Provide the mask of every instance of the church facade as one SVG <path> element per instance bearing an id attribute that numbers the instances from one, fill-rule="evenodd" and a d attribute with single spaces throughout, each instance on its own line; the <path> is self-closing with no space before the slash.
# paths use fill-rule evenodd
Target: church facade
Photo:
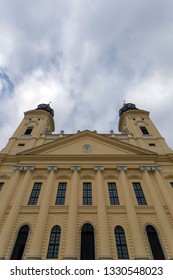
<path id="1" fill-rule="evenodd" d="M 24 117 L 5 147 L 0 153 L 0 259 L 58 259 L 78 260 L 113 259 L 173 259 L 173 152 L 168 146 L 150 118 L 148 111 L 137 109 L 134 104 L 127 103 L 119 110 L 119 134 L 115 134 L 112 130 L 109 134 L 101 134 L 87 130 L 78 132 L 74 134 L 66 134 L 62 131 L 58 134 L 54 134 L 54 112 L 48 104 L 40 104 L 37 109 L 31 110 L 24 113 Z"/>

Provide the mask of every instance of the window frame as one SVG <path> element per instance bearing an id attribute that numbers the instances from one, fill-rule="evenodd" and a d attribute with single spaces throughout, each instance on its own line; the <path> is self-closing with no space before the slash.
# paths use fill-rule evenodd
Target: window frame
<path id="1" fill-rule="evenodd" d="M 129 255 L 127 243 L 124 228 L 119 225 L 117 225 L 114 229 L 115 242 L 117 251 L 117 255 L 118 259 L 129 259 Z"/>
<path id="2" fill-rule="evenodd" d="M 110 205 L 120 205 L 120 203 L 118 193 L 117 186 L 116 182 L 108 182 L 107 184 L 109 196 L 109 199 Z"/>
<path id="3" fill-rule="evenodd" d="M 142 187 L 140 182 L 132 182 L 132 184 L 133 188 L 137 203 L 139 204 L 137 205 L 148 205 L 147 202 L 146 198 L 145 197 Z"/>
<path id="4" fill-rule="evenodd" d="M 55 204 L 56 205 L 65 205 L 66 196 L 67 188 L 67 182 L 60 182 L 59 181 L 56 195 Z"/>
<path id="5" fill-rule="evenodd" d="M 42 186 L 42 182 L 35 182 L 34 184 L 31 192 L 30 195 L 28 202 L 27 206 L 28 205 L 37 205 L 41 190 Z"/>
<path id="6" fill-rule="evenodd" d="M 48 246 L 47 253 L 47 259 L 58 259 L 59 257 L 59 253 L 61 237 L 61 227 L 58 225 L 54 225 L 56 226 L 53 226 L 50 233 Z"/>
<path id="7" fill-rule="evenodd" d="M 92 205 L 92 183 L 90 182 L 83 182 L 83 197 L 82 204 L 86 206 L 87 205 Z"/>

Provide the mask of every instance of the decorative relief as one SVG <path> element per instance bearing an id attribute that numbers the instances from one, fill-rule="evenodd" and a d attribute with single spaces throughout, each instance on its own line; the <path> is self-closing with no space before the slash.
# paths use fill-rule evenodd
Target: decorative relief
<path id="1" fill-rule="evenodd" d="M 80 179 L 94 179 L 95 177 L 89 174 L 85 174 L 81 176 Z"/>
<path id="2" fill-rule="evenodd" d="M 108 174 L 104 176 L 104 179 L 109 180 L 107 179 L 112 180 L 117 180 L 118 178 L 119 177 L 113 174 Z"/>
<path id="3" fill-rule="evenodd" d="M 173 180 L 173 174 L 169 174 L 164 177 L 166 180 Z"/>
<path id="4" fill-rule="evenodd" d="M 47 176 L 43 174 L 38 174 L 34 176 L 33 175 L 33 179 L 47 179 Z"/>
<path id="5" fill-rule="evenodd" d="M 60 175 L 59 175 L 55 178 L 65 180 L 70 180 L 71 178 L 72 177 L 66 174 L 62 174 Z"/>
<path id="6" fill-rule="evenodd" d="M 133 178 L 133 180 L 138 179 L 142 179 L 142 177 L 137 174 L 132 174 L 127 177 L 127 178 L 132 180 Z"/>
<path id="7" fill-rule="evenodd" d="M 0 177 L 0 179 L 5 180 L 6 179 L 10 179 L 10 176 L 9 176 L 5 174 L 1 174 Z"/>

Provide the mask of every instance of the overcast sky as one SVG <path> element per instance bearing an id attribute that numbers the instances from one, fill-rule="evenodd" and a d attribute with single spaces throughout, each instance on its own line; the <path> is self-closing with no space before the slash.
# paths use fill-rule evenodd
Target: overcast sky
<path id="1" fill-rule="evenodd" d="M 152 119 L 169 145 L 173 148 L 173 55 L 173 0 L 167 0 L 22 0 L 0 0 L 0 110 L 1 114 L 0 123 L 0 149 L 4 146 L 23 117 L 23 112 L 37 107 L 38 104 L 52 102 L 51 105 L 55 112 L 55 133 L 59 133 L 62 129 L 67 133 L 74 133 L 78 130 L 96 130 L 100 133 L 109 133 L 111 129 L 118 133 L 118 112 L 124 101 L 136 104 L 138 108 L 148 110 Z"/>

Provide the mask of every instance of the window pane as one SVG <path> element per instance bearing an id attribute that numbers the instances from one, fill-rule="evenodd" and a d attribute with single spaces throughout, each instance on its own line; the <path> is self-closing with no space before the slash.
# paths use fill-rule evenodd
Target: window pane
<path id="1" fill-rule="evenodd" d="M 143 134 L 148 135 L 149 133 L 146 127 L 145 126 L 141 126 L 140 128 Z"/>
<path id="2" fill-rule="evenodd" d="M 108 188 L 109 194 L 110 204 L 113 205 L 118 205 L 120 204 L 119 201 L 117 189 L 116 183 L 108 183 Z"/>
<path id="3" fill-rule="evenodd" d="M 42 183 L 34 183 L 34 185 L 29 199 L 28 204 L 29 205 L 36 205 L 38 201 L 39 196 L 41 189 Z"/>
<path id="4" fill-rule="evenodd" d="M 147 204 L 142 188 L 140 183 L 132 183 L 133 185 L 134 190 L 138 204 L 141 205 L 147 205 Z"/>
<path id="5" fill-rule="evenodd" d="M 58 186 L 58 188 L 56 198 L 55 204 L 58 205 L 64 205 L 65 203 L 66 192 L 67 184 L 66 182 L 60 182 Z"/>
<path id="6" fill-rule="evenodd" d="M 92 205 L 92 184 L 90 183 L 83 183 L 83 205 Z"/>
<path id="7" fill-rule="evenodd" d="M 0 191 L 1 191 L 4 185 L 4 182 L 0 182 Z"/>
<path id="8" fill-rule="evenodd" d="M 114 231 L 116 244 L 118 259 L 127 259 L 129 258 L 127 244 L 126 245 L 126 240 L 124 230 L 121 226 L 116 226 Z"/>
<path id="9" fill-rule="evenodd" d="M 54 226 L 51 231 L 49 243 L 48 247 L 47 258 L 58 258 L 60 242 L 61 234 L 61 230 L 60 226 Z"/>

